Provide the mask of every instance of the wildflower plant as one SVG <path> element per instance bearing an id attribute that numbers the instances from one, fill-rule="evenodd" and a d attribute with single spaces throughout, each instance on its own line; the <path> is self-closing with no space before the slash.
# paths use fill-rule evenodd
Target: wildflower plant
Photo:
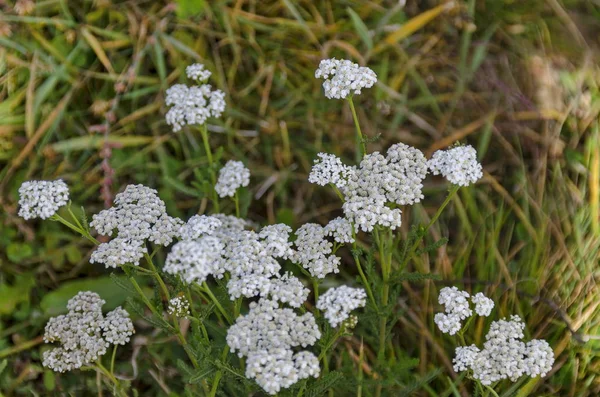
<path id="1" fill-rule="evenodd" d="M 403 368 L 394 350 L 389 348 L 391 333 L 399 316 L 394 309 L 400 294 L 402 280 L 428 278 L 434 275 L 406 273 L 407 265 L 422 251 L 438 248 L 445 240 L 423 243 L 424 238 L 459 189 L 477 182 L 483 174 L 474 149 L 466 144 L 435 153 L 429 160 L 419 149 L 397 142 L 382 152 L 368 152 L 352 98 L 378 81 L 375 72 L 347 61 L 323 60 L 315 75 L 326 80 L 323 85 L 327 98 L 346 99 L 352 111 L 357 135 L 357 164 L 348 164 L 332 153 L 318 153 L 307 181 L 333 190 L 339 200 L 340 215 L 323 225 L 311 221 L 295 229 L 285 224 L 259 226 L 241 217 L 240 191 L 250 186 L 251 172 L 241 161 L 231 160 L 221 166 L 220 156 L 213 156 L 208 134 L 207 119 L 220 117 L 225 108 L 224 94 L 205 83 L 212 73 L 199 63 L 186 68 L 186 76 L 200 86 L 176 85 L 168 89 L 166 122 L 176 131 L 185 128 L 201 133 L 208 162 L 207 182 L 196 185 L 210 202 L 205 211 L 182 219 L 171 216 L 156 189 L 141 185 L 129 185 L 116 195 L 112 206 L 87 219 L 76 217 L 70 208 L 68 188 L 64 182 L 25 182 L 20 190 L 21 215 L 27 219 L 35 217 L 57 221 L 78 233 L 95 246 L 89 261 L 125 275 L 128 284 L 115 277 L 116 284 L 138 295 L 127 304 L 138 317 L 179 342 L 188 362 L 177 362 L 193 394 L 211 396 L 230 394 L 247 395 L 260 390 L 271 395 L 318 395 L 331 387 L 326 385 L 334 377 L 332 353 L 344 338 L 361 335 L 361 355 L 368 342 L 377 375 L 373 395 L 382 396 L 391 384 L 384 379 Z M 126 386 L 118 381 L 112 363 L 108 369 L 100 362 L 110 345 L 125 345 L 133 332 L 133 324 L 122 307 L 102 316 L 102 299 L 93 293 L 81 293 L 68 304 L 69 314 L 48 321 L 46 341 L 63 344 L 44 356 L 44 365 L 60 372 L 91 366 L 108 379 L 117 393 L 126 393 Z M 518 319 L 493 324 L 483 349 L 463 343 L 456 351 L 455 370 L 468 371 L 471 378 L 490 388 L 498 380 L 527 374 L 534 376 L 546 374 L 551 366 L 549 346 L 542 341 L 520 342 L 522 327 Z M 494 309 L 493 301 L 481 294 L 472 296 L 454 287 L 441 290 L 439 301 L 445 311 L 435 315 L 435 322 L 444 333 L 461 336 L 473 315 L 488 316 Z M 414 225 L 406 236 L 400 232 L 406 207 L 424 201 L 423 183 L 429 172 L 445 177 L 450 184 L 447 196 L 426 225 Z M 494 346 L 506 347 L 510 358 L 518 357 L 519 370 L 507 374 L 477 366 L 477 362 L 488 360 Z M 344 258 L 350 258 L 359 276 L 355 282 L 339 280 L 336 275 L 345 264 Z M 137 278 L 152 278 L 156 296 L 149 297 Z M 234 201 L 234 215 L 221 212 L 228 200 Z M 233 378 L 236 382 L 224 382 L 223 378 Z"/>

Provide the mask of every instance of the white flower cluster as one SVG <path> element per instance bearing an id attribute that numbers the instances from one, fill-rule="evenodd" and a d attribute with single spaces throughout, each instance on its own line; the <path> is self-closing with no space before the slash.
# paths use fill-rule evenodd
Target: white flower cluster
<path id="1" fill-rule="evenodd" d="M 226 106 L 224 92 L 217 89 L 213 91 L 211 85 L 207 84 L 202 84 L 198 86 L 187 86 L 183 84 L 176 84 L 166 90 L 166 105 L 171 106 L 170 110 L 166 113 L 166 120 L 167 124 L 172 126 L 174 132 L 179 131 L 185 125 L 203 125 L 209 117 L 220 117 Z M 204 65 L 199 64 L 187 66 L 186 71 L 187 76 L 192 79 L 201 82 L 209 78 L 211 73 L 204 69 Z"/>
<path id="2" fill-rule="evenodd" d="M 238 188 L 248 186 L 250 181 L 250 172 L 241 161 L 237 161 L 229 160 L 219 172 L 218 180 L 215 186 L 215 190 L 220 197 L 223 198 L 228 196 L 233 198 Z"/>
<path id="3" fill-rule="evenodd" d="M 209 70 L 207 70 L 203 64 L 196 63 L 186 67 L 186 74 L 188 78 L 201 82 L 208 80 L 212 74 Z"/>
<path id="4" fill-rule="evenodd" d="M 339 188 L 344 188 L 351 168 L 343 164 L 340 158 L 332 154 L 322 153 L 318 153 L 318 158 L 316 159 L 309 175 L 309 182 L 323 186 L 331 183 Z"/>
<path id="5" fill-rule="evenodd" d="M 195 240 L 204 235 L 210 235 L 223 226 L 222 221 L 218 217 L 203 215 L 194 215 L 180 228 L 179 237 L 183 240 Z"/>
<path id="6" fill-rule="evenodd" d="M 228 292 L 232 300 L 242 297 L 261 297 L 288 304 L 293 307 L 300 307 L 307 298 L 309 291 L 298 278 L 289 273 L 283 275 L 279 273 L 281 269 L 278 258 L 287 259 L 296 256 L 289 238 L 292 230 L 288 225 L 278 224 L 264 227 L 259 233 L 244 230 L 244 221 L 234 217 L 219 214 L 211 216 L 194 215 L 181 229 L 182 240 L 175 244 L 167 256 L 164 268 L 165 273 L 180 275 L 186 283 L 203 283 L 210 276 L 221 279 L 227 271 L 230 275 L 227 285 Z"/>
<path id="7" fill-rule="evenodd" d="M 67 185 L 60 179 L 55 181 L 27 181 L 22 184 L 19 189 L 19 204 L 20 208 L 18 214 L 26 220 L 36 218 L 46 219 L 51 217 L 57 212 L 59 208 L 67 204 L 69 199 L 69 191 Z"/>
<path id="8" fill-rule="evenodd" d="M 114 201 L 115 206 L 102 211 L 98 214 L 94 215 L 90 226 L 97 230 L 100 234 L 111 236 L 116 230 L 116 237 L 107 243 L 103 243 L 91 254 L 90 263 L 101 263 L 108 267 L 115 267 L 129 263 L 139 266 L 139 261 L 147 251 L 145 244 L 146 240 L 159 245 L 169 245 L 175 237 L 179 235 L 183 222 L 178 219 L 167 216 L 165 203 L 158 197 L 156 190 L 140 185 L 128 185 L 124 192 L 117 194 Z"/>
<path id="9" fill-rule="evenodd" d="M 168 313 L 177 317 L 182 318 L 187 318 L 190 314 L 190 304 L 187 299 L 183 296 L 178 296 L 169 300 L 168 307 Z"/>
<path id="10" fill-rule="evenodd" d="M 460 331 L 462 325 L 461 321 L 472 316 L 473 312 L 470 307 L 469 298 L 475 305 L 475 312 L 481 316 L 489 316 L 494 306 L 494 302 L 482 293 L 478 293 L 472 298 L 468 292 L 459 290 L 457 287 L 446 287 L 441 289 L 438 299 L 439 303 L 445 306 L 445 313 L 436 313 L 434 320 L 438 327 L 443 333 L 447 333 L 453 335 Z"/>
<path id="11" fill-rule="evenodd" d="M 352 243 L 354 242 L 353 231 L 353 225 L 346 219 L 342 217 L 339 217 L 332 220 L 324 227 L 324 231 L 325 235 L 333 237 L 336 242 L 340 244 Z"/>
<path id="12" fill-rule="evenodd" d="M 401 225 L 401 210 L 396 208 L 390 208 L 388 204 L 405 205 L 417 203 L 423 198 L 422 191 L 422 182 L 427 173 L 426 157 L 417 149 L 400 143 L 392 146 L 387 150 L 387 158 L 377 152 L 366 155 L 361 162 L 358 168 L 354 168 L 349 174 L 346 186 L 342 190 L 346 199 L 343 205 L 344 213 L 348 219 L 355 224 L 358 229 L 369 232 L 377 225 L 390 228 L 394 230 Z"/>
<path id="13" fill-rule="evenodd" d="M 323 311 L 325 317 L 334 328 L 349 319 L 350 315 L 350 312 L 360 307 L 364 307 L 366 303 L 366 292 L 361 288 L 352 288 L 344 285 L 336 288 L 331 288 L 322 295 L 319 298 L 316 305 L 317 309 Z"/>
<path id="14" fill-rule="evenodd" d="M 554 361 L 554 354 L 547 341 L 534 339 L 526 344 L 522 341 L 525 326 L 519 316 L 513 316 L 508 320 L 503 319 L 491 323 L 482 351 L 474 345 L 463 347 L 457 347 L 455 357 L 453 361 L 455 371 L 472 370 L 474 378 L 479 380 L 482 384 L 487 385 L 505 379 L 509 379 L 514 382 L 523 375 L 527 375 L 533 377 L 546 375 L 552 368 Z"/>
<path id="15" fill-rule="evenodd" d="M 296 251 L 292 259 L 295 262 L 300 264 L 310 272 L 311 276 L 323 279 L 327 274 L 339 272 L 340 258 L 332 254 L 333 244 L 326 239 L 326 233 L 325 228 L 317 224 L 311 223 L 307 223 L 300 227 L 296 232 L 297 239 L 294 243 L 296 247 Z"/>
<path id="16" fill-rule="evenodd" d="M 476 150 L 470 145 L 456 147 L 448 150 L 442 150 L 436 151 L 428 162 L 428 167 L 434 175 L 440 174 L 453 184 L 461 186 L 468 186 L 478 181 L 483 176 L 481 164 L 478 162 Z"/>
<path id="17" fill-rule="evenodd" d="M 330 99 L 342 99 L 355 94 L 360 94 L 362 89 L 372 87 L 377 81 L 377 76 L 374 71 L 366 67 L 362 67 L 348 60 L 338 60 L 334 58 L 321 61 L 318 68 L 315 73 L 315 77 L 325 79 L 323 86 L 326 97 Z"/>
<path id="18" fill-rule="evenodd" d="M 68 314 L 50 318 L 45 328 L 44 341 L 48 343 L 58 342 L 62 345 L 43 352 L 43 365 L 57 372 L 64 372 L 79 368 L 95 361 L 101 356 L 105 354 L 110 344 L 118 344 L 123 345 L 128 342 L 135 331 L 131 320 L 127 312 L 119 306 L 104 317 L 102 313 L 102 306 L 105 302 L 97 293 L 87 291 L 79 293 L 67 302 Z"/>
<path id="19" fill-rule="evenodd" d="M 312 314 L 308 313 L 299 316 L 292 309 L 280 308 L 277 302 L 261 298 L 258 302 L 252 302 L 248 314 L 237 319 L 235 324 L 230 327 L 227 334 L 227 342 L 233 353 L 237 352 L 239 357 L 247 357 L 246 377 L 253 379 L 268 393 L 272 395 L 276 394 L 283 388 L 288 388 L 300 380 L 311 376 L 318 377 L 320 372 L 318 359 L 313 353 L 306 351 L 294 352 L 294 348 L 301 347 L 305 348 L 314 344 L 321 336 L 318 327 Z"/>

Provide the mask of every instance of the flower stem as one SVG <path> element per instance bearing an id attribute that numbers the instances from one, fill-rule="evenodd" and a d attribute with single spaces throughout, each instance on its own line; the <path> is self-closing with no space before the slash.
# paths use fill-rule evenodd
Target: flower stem
<path id="1" fill-rule="evenodd" d="M 96 245 L 100 245 L 100 242 L 92 236 L 91 236 L 89 232 L 82 227 L 80 227 L 68 221 L 61 216 L 57 214 L 55 214 L 49 219 L 57 221 L 68 227 L 72 230 L 80 234 Z"/>
<path id="2" fill-rule="evenodd" d="M 200 128 L 202 137 L 205 150 L 209 164 L 209 170 L 211 178 L 212 186 L 212 200 L 215 212 L 220 212 L 219 200 L 215 189 L 214 188 L 216 184 L 217 180 L 216 175 L 212 153 L 209 141 L 207 128 L 205 124 L 200 126 Z"/>
<path id="3" fill-rule="evenodd" d="M 203 289 L 210 298 L 230 325 L 233 322 L 218 300 L 214 295 L 208 285 L 204 281 L 203 285 Z"/>
<path id="4" fill-rule="evenodd" d="M 404 258 L 402 264 L 400 268 L 402 270 L 407 265 L 409 260 L 411 259 L 419 245 L 421 241 L 430 227 L 436 222 L 445 208 L 449 203 L 460 187 L 460 186 L 453 184 L 445 200 L 442 204 L 438 209 L 427 225 L 424 229 L 422 234 L 416 239 L 410 249 L 410 250 Z"/>
<path id="5" fill-rule="evenodd" d="M 210 394 L 210 397 L 212 397 L 216 396 L 216 391 L 217 393 L 219 383 L 222 376 L 222 370 L 219 370 L 216 374 L 213 383 Z M 221 357 L 222 362 L 226 359 L 229 352 L 229 345 L 226 345 L 223 351 Z"/>
<path id="6" fill-rule="evenodd" d="M 239 195 L 238 190 L 235 191 L 234 200 L 235 204 L 236 216 L 238 218 L 240 218 L 240 210 L 239 199 Z"/>
<path id="7" fill-rule="evenodd" d="M 352 96 L 348 97 L 348 102 L 350 106 L 357 134 L 357 148 L 359 149 L 357 152 L 357 161 L 361 161 L 360 160 L 366 153 L 366 146 L 360 126 L 354 105 L 353 101 Z"/>
<path id="8" fill-rule="evenodd" d="M 118 345 L 115 344 L 113 347 L 113 349 L 110 366 L 110 373 L 113 374 L 114 374 L 114 369 L 116 354 L 117 349 Z"/>

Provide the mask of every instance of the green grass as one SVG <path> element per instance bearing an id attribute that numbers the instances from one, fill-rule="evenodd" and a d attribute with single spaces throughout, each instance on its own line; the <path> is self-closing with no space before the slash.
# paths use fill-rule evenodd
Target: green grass
<path id="1" fill-rule="evenodd" d="M 465 1 L 449 12 L 431 11 L 438 3 L 409 1 L 404 10 L 391 1 L 310 1 L 202 2 L 199 16 L 181 6 L 178 16 L 166 2 L 77 2 L 48 0 L 39 2 L 31 15 L 19 16 L 6 5 L 0 17 L 0 32 L 10 29 L 13 34 L 0 36 L 0 370 L 4 359 L 9 360 L 0 375 L 0 389 L 5 395 L 96 390 L 94 374 L 55 376 L 40 366 L 41 338 L 46 319 L 65 303 L 50 294 L 75 282 L 102 279 L 110 273 L 88 263 L 90 247 L 54 223 L 26 223 L 16 216 L 17 189 L 24 180 L 62 177 L 70 186 L 75 209 L 84 204 L 95 213 L 104 207 L 103 184 L 113 195 L 129 183 L 143 183 L 157 189 L 172 215 L 188 216 L 209 204 L 197 189 L 198 171 L 207 165 L 199 132 L 191 129 L 174 135 L 164 121 L 164 91 L 173 83 L 184 80 L 184 66 L 199 60 L 214 72 L 214 83 L 227 93 L 227 115 L 209 126 L 213 147 L 222 146 L 221 158 L 243 160 L 252 171 L 252 200 L 247 216 L 260 224 L 285 222 L 296 227 L 307 221 L 324 222 L 340 213 L 335 195 L 308 183 L 307 176 L 317 151 L 333 152 L 352 162 L 354 150 L 354 129 L 350 109 L 341 101 L 326 100 L 314 72 L 321 58 L 335 56 L 367 64 L 378 74 L 379 84 L 356 99 L 356 106 L 366 137 L 380 136 L 368 149 L 381 150 L 400 140 L 430 153 L 460 140 L 476 146 L 486 172 L 480 184 L 460 191 L 426 239 L 449 238 L 449 244 L 412 262 L 407 270 L 440 275 L 443 281 L 405 282 L 402 297 L 395 309 L 402 314 L 390 338 L 400 361 L 416 367 L 401 379 L 404 386 L 441 370 L 419 393 L 426 395 L 469 395 L 470 391 L 451 370 L 454 341 L 442 335 L 432 324 L 438 289 L 447 284 L 487 293 L 497 302 L 496 317 L 519 314 L 526 320 L 528 337 L 547 339 L 558 357 L 550 377 L 527 382 L 519 395 L 591 396 L 600 394 L 600 293 L 598 285 L 600 252 L 600 156 L 598 72 L 593 51 L 600 11 L 595 1 Z M 166 395 L 166 389 L 181 394 L 184 386 L 176 362 L 186 354 L 142 326 L 142 347 L 121 349 L 118 370 L 130 374 L 132 356 L 140 375 L 132 382 L 142 395 Z M 430 179 L 425 188 L 427 200 L 404 211 L 404 234 L 413 221 L 427 221 L 443 199 L 446 188 L 441 180 Z M 343 370 L 357 364 L 361 341 L 350 337 L 335 347 L 336 361 Z M 369 395 L 376 368 L 370 368 L 377 342 L 364 341 L 364 395 Z M 111 184 L 104 182 L 103 158 L 107 141 L 110 147 Z M 592 96 L 587 114 L 579 114 L 577 102 L 584 93 Z M 356 276 L 350 256 L 340 278 L 350 280 Z M 482 341 L 487 323 L 476 323 L 477 340 Z M 121 290 L 114 287 L 115 306 L 125 300 Z M 403 26 L 393 34 L 392 24 Z"/>

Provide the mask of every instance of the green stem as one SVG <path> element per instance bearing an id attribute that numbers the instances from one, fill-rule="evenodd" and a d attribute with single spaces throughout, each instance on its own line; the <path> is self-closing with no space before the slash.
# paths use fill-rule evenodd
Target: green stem
<path id="1" fill-rule="evenodd" d="M 203 284 L 203 288 L 204 292 L 208 295 L 215 305 L 219 310 L 223 316 L 227 321 L 230 325 L 233 322 L 218 300 L 214 295 L 205 281 Z"/>
<path id="2" fill-rule="evenodd" d="M 342 202 L 343 204 L 345 201 L 345 199 L 343 195 L 336 185 L 332 184 L 330 184 L 333 189 Z"/>
<path id="3" fill-rule="evenodd" d="M 421 241 L 430 227 L 436 222 L 445 208 L 449 203 L 460 187 L 459 185 L 452 185 L 448 195 L 445 200 L 442 204 L 438 209 L 427 225 L 424 229 L 422 234 L 415 240 L 408 253 L 404 258 L 400 269 L 402 271 L 407 264 L 410 259 L 411 259 L 419 245 Z"/>
<path id="4" fill-rule="evenodd" d="M 57 221 L 68 227 L 74 231 L 80 234 L 96 245 L 98 245 L 101 243 L 99 241 L 89 234 L 89 232 L 81 227 L 81 228 L 68 221 L 59 215 L 55 214 L 49 219 Z"/>
<path id="5" fill-rule="evenodd" d="M 114 369 L 116 354 L 117 349 L 118 345 L 114 345 L 110 364 L 110 373 L 113 374 L 114 374 Z"/>
<path id="6" fill-rule="evenodd" d="M 366 153 L 366 146 L 360 126 L 354 105 L 353 100 L 351 95 L 348 100 L 351 110 L 357 134 L 357 148 L 358 146 L 360 151 L 357 155 L 357 159 L 359 162 Z M 360 152 L 360 157 L 359 155 Z"/>
<path id="7" fill-rule="evenodd" d="M 487 389 L 488 389 L 493 396 L 498 397 L 499 397 L 497 393 L 494 390 L 494 389 L 487 385 L 482 385 Z"/>
<path id="8" fill-rule="evenodd" d="M 113 384 L 116 392 L 116 395 L 121 396 L 126 396 L 121 389 L 120 384 L 117 378 L 110 372 L 101 364 L 100 360 L 96 360 L 96 368 L 100 370 Z"/>
<path id="9" fill-rule="evenodd" d="M 220 212 L 219 200 L 215 189 L 214 188 L 217 181 L 212 153 L 209 141 L 207 128 L 205 124 L 200 126 L 200 128 L 202 137 L 205 150 L 209 164 L 209 170 L 211 178 L 212 186 L 212 193 L 213 197 L 212 200 L 215 212 Z"/>
<path id="10" fill-rule="evenodd" d="M 216 393 L 218 389 L 218 386 L 222 376 L 222 370 L 219 370 L 216 374 L 213 383 L 210 394 L 210 397 L 215 397 Z M 229 352 L 229 345 L 226 345 L 222 353 L 221 357 L 221 361 L 225 361 Z"/>
<path id="11" fill-rule="evenodd" d="M 319 283 L 317 279 L 313 278 L 312 280 L 314 297 L 315 304 L 315 306 L 319 298 Z"/>
<path id="12" fill-rule="evenodd" d="M 361 278 L 361 280 L 366 290 L 368 296 L 370 300 L 373 305 L 373 307 L 377 307 L 377 305 L 369 283 L 368 282 L 365 274 L 363 270 L 360 262 L 360 258 L 358 257 L 357 246 L 356 242 L 357 238 L 354 225 L 352 225 L 353 249 L 353 255 L 357 269 Z"/>
<path id="13" fill-rule="evenodd" d="M 235 207 L 236 213 L 236 217 L 239 218 L 240 218 L 240 214 L 239 197 L 238 190 L 236 190 L 234 197 Z"/>

